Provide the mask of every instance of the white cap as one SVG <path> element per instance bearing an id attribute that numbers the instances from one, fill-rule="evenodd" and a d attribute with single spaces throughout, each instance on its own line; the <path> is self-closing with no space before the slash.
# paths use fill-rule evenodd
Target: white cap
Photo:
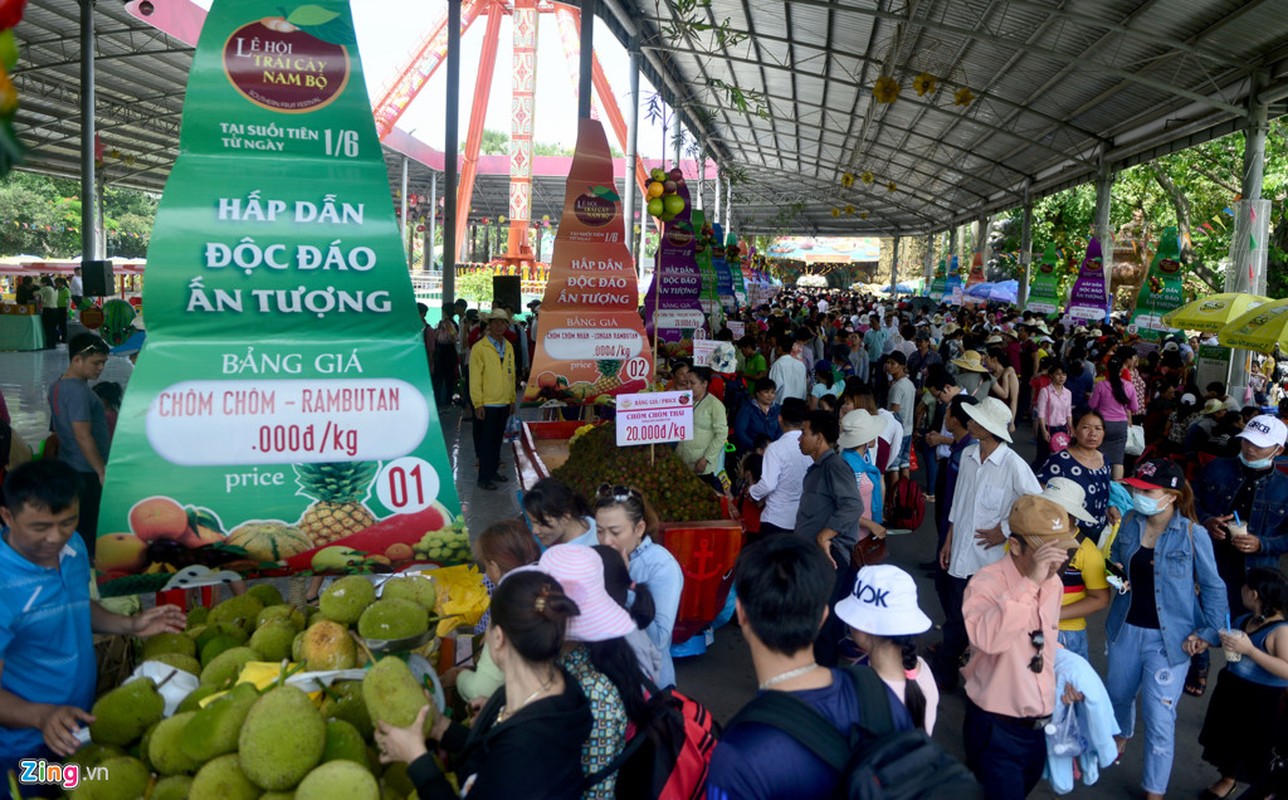
<path id="1" fill-rule="evenodd" d="M 1288 426 L 1274 415 L 1264 414 L 1255 417 L 1248 421 L 1238 438 L 1246 439 L 1258 448 L 1277 446 L 1283 446 L 1288 435 Z"/>
<path id="2" fill-rule="evenodd" d="M 908 573 L 893 565 L 883 564 L 860 568 L 850 594 L 836 604 L 836 615 L 850 627 L 873 635 L 890 637 L 920 634 L 930 629 L 932 622 L 919 607 L 915 582 Z"/>

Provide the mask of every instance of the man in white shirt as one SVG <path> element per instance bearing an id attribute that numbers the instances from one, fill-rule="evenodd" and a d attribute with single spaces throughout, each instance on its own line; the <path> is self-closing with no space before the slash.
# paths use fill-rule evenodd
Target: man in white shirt
<path id="1" fill-rule="evenodd" d="M 822 297 L 818 302 L 817 309 L 820 315 L 827 314 L 830 307 L 830 305 L 826 297 Z"/>
<path id="2" fill-rule="evenodd" d="M 794 532 L 806 470 L 813 464 L 812 458 L 801 453 L 799 444 L 802 426 L 808 413 L 805 401 L 798 398 L 789 398 L 782 403 L 780 411 L 781 436 L 768 446 L 764 454 L 761 479 L 749 489 L 750 496 L 757 501 L 765 501 L 761 516 L 760 536 Z"/>
<path id="3" fill-rule="evenodd" d="M 787 398 L 798 398 L 804 401 L 808 390 L 808 372 L 805 364 L 798 359 L 791 357 L 793 339 L 790 334 L 782 334 L 777 344 L 778 355 L 770 369 L 769 376 L 775 383 L 777 387 L 776 402 L 782 405 Z"/>
<path id="4" fill-rule="evenodd" d="M 71 305 L 73 310 L 78 309 L 84 294 L 82 274 L 82 268 L 78 266 L 74 268 L 72 277 L 69 285 Z"/>
<path id="5" fill-rule="evenodd" d="M 886 358 L 885 367 L 891 381 L 888 397 L 889 410 L 898 417 L 902 425 L 903 437 L 899 451 L 892 467 L 898 470 L 900 477 L 910 477 L 910 455 L 916 398 L 915 386 L 907 374 L 907 358 L 901 351 L 894 351 Z"/>
<path id="6" fill-rule="evenodd" d="M 944 637 L 936 652 L 932 668 L 941 687 L 953 688 L 957 685 L 959 662 L 969 643 L 964 624 L 961 604 L 968 580 L 981 568 L 1004 557 L 1003 544 L 1008 536 L 1005 521 L 1014 501 L 1023 495 L 1040 494 L 1042 489 L 1027 462 L 1007 444 L 1012 441 L 1009 431 L 1010 409 L 1002 400 L 990 397 L 964 409 L 970 420 L 967 431 L 979 442 L 967 448 L 963 454 L 949 517 L 949 527 L 946 540 L 940 552 L 940 564 L 948 572 L 946 591 Z"/>

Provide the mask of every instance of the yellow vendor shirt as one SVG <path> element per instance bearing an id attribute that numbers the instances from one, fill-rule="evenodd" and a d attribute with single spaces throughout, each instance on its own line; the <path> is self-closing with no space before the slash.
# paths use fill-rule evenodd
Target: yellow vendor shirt
<path id="1" fill-rule="evenodd" d="M 1086 589 L 1108 589 L 1104 558 L 1094 542 L 1084 538 L 1069 565 L 1061 576 L 1064 588 L 1062 607 L 1087 597 Z M 1083 617 L 1059 620 L 1059 631 L 1086 631 L 1086 621 Z"/>

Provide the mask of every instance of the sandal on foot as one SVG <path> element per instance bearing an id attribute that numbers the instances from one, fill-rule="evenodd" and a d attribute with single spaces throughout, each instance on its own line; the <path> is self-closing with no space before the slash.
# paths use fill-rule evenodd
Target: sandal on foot
<path id="1" fill-rule="evenodd" d="M 1186 677 L 1184 688 L 1184 692 L 1188 695 L 1196 697 L 1202 697 L 1205 693 L 1207 685 L 1208 673 L 1208 669 L 1196 667 L 1195 665 L 1191 664 Z"/>

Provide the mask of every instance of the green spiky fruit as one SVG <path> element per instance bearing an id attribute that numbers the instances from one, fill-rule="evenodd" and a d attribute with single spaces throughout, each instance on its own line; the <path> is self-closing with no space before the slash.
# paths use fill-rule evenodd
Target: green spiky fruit
<path id="1" fill-rule="evenodd" d="M 346 759 L 360 764 L 366 767 L 368 763 L 367 748 L 362 736 L 358 730 L 351 724 L 345 721 L 336 719 L 326 721 L 326 741 L 322 758 L 323 763 L 335 760 Z"/>
<path id="2" fill-rule="evenodd" d="M 357 649 L 348 629 L 339 623 L 323 619 L 304 632 L 300 648 L 300 659 L 305 661 L 307 671 L 336 670 L 353 668 L 357 662 Z"/>
<path id="3" fill-rule="evenodd" d="M 405 728 L 413 723 L 421 708 L 429 704 L 424 689 L 411 672 L 405 662 L 395 657 L 385 657 L 371 667 L 363 679 L 363 694 L 369 716 L 373 723 L 384 721 L 395 727 Z M 434 720 L 434 710 L 432 706 L 425 719 L 424 730 L 427 735 Z"/>
<path id="4" fill-rule="evenodd" d="M 163 717 L 165 703 L 154 682 L 146 678 L 131 681 L 105 694 L 96 701 L 90 713 L 97 719 L 89 727 L 92 740 L 97 743 L 125 746 L 139 738 L 148 728 Z"/>
<path id="5" fill-rule="evenodd" d="M 200 660 L 203 666 L 207 666 L 220 655 L 230 650 L 241 647 L 246 644 L 246 640 L 239 640 L 232 636 L 221 635 L 212 638 L 200 649 L 201 656 Z"/>
<path id="6" fill-rule="evenodd" d="M 196 716 L 197 712 L 186 712 L 161 720 L 149 740 L 148 753 L 148 761 L 156 772 L 162 775 L 170 775 L 193 772 L 200 766 L 200 762 L 186 755 L 180 744 L 183 731 L 186 725 Z"/>
<path id="7" fill-rule="evenodd" d="M 231 623 L 236 625 L 249 635 L 254 629 L 258 615 L 264 607 L 263 603 L 255 596 L 250 594 L 242 594 L 223 601 L 212 608 L 208 620 L 208 624 L 223 623 Z"/>
<path id="8" fill-rule="evenodd" d="M 237 644 L 244 644 L 249 637 L 249 633 L 236 624 L 230 623 L 208 623 L 195 638 L 197 652 L 201 652 L 210 641 L 219 637 L 226 637 L 234 639 Z"/>
<path id="9" fill-rule="evenodd" d="M 243 770 L 238 754 L 228 754 L 216 758 L 204 765 L 195 775 L 188 800 L 255 800 L 261 796 L 263 790 L 252 782 Z"/>
<path id="10" fill-rule="evenodd" d="M 295 800 L 380 800 L 380 791 L 378 783 L 366 767 L 348 760 L 338 760 L 325 763 L 310 772 L 300 783 L 295 792 Z"/>
<path id="11" fill-rule="evenodd" d="M 132 800 L 143 796 L 150 781 L 151 775 L 146 765 L 137 758 L 127 757 L 119 757 L 105 760 L 100 765 L 109 777 L 109 780 L 84 780 L 69 794 L 73 800 Z"/>
<path id="12" fill-rule="evenodd" d="M 333 684 L 328 690 L 321 707 L 321 712 L 325 718 L 344 720 L 356 728 L 364 740 L 371 740 L 373 733 L 373 726 L 363 696 L 361 681 L 342 681 Z"/>
<path id="13" fill-rule="evenodd" d="M 163 653 L 148 659 L 171 666 L 196 676 L 200 674 L 202 668 L 200 663 L 196 658 L 186 655 L 175 653 Z"/>
<path id="14" fill-rule="evenodd" d="M 200 684 L 224 685 L 235 680 L 247 663 L 259 660 L 258 652 L 249 647 L 235 647 L 224 652 L 212 659 L 203 669 L 200 676 Z"/>
<path id="15" fill-rule="evenodd" d="M 242 768 L 255 784 L 266 790 L 284 790 L 293 787 L 320 762 L 326 744 L 326 723 L 305 692 L 293 686 L 287 685 L 269 691 L 256 702 L 247 717 L 239 735 L 239 750 Z"/>
<path id="16" fill-rule="evenodd" d="M 91 742 L 81 747 L 67 760 L 82 767 L 82 775 L 86 769 L 91 768 L 100 764 L 107 759 L 123 757 L 127 755 L 122 748 L 112 745 L 104 745 Z"/>
<path id="17" fill-rule="evenodd" d="M 207 684 L 205 685 L 200 685 L 183 700 L 176 709 L 177 712 L 196 711 L 201 708 L 200 701 L 209 696 L 217 693 L 223 691 L 223 687 L 215 684 Z"/>
<path id="18" fill-rule="evenodd" d="M 189 628 L 199 625 L 205 624 L 208 620 L 210 608 L 206 606 L 195 606 L 187 612 L 187 624 Z"/>
<path id="19" fill-rule="evenodd" d="M 280 592 L 272 583 L 261 583 L 253 586 L 247 590 L 247 594 L 254 596 L 266 607 L 280 605 L 284 602 Z"/>
<path id="20" fill-rule="evenodd" d="M 320 609 L 323 617 L 347 626 L 356 623 L 364 610 L 376 600 L 375 591 L 371 582 L 364 577 L 355 575 L 342 577 L 333 582 L 323 593 L 320 598 Z"/>
<path id="21" fill-rule="evenodd" d="M 382 586 L 381 599 L 396 599 L 409 600 L 417 603 L 423 607 L 427 613 L 433 614 L 436 603 L 436 586 L 433 580 L 426 577 L 406 576 L 388 579 Z"/>
<path id="22" fill-rule="evenodd" d="M 263 661 L 280 661 L 290 656 L 292 642 L 298 631 L 289 620 L 276 619 L 268 621 L 256 630 L 249 642 L 250 647 L 258 653 Z"/>
<path id="23" fill-rule="evenodd" d="M 251 708 L 259 698 L 259 693 L 252 684 L 244 683 L 237 686 L 196 713 L 181 734 L 179 744 L 185 754 L 198 763 L 204 763 L 218 756 L 236 751 L 240 730 Z"/>
<path id="24" fill-rule="evenodd" d="M 423 607 L 417 603 L 409 600 L 395 599 L 382 599 L 375 602 L 365 609 L 358 622 L 358 634 L 367 639 L 386 640 L 404 639 L 419 636 L 428 630 L 428 617 Z"/>
<path id="25" fill-rule="evenodd" d="M 195 659 L 197 652 L 195 642 L 190 638 L 181 633 L 161 633 L 144 640 L 141 654 L 142 660 L 156 660 L 156 657 L 162 654 L 181 654 Z"/>
<path id="26" fill-rule="evenodd" d="M 300 610 L 288 604 L 280 604 L 266 607 L 260 612 L 256 622 L 257 629 L 270 620 L 281 619 L 288 621 L 299 631 L 304 629 L 306 620 L 304 613 Z"/>
<path id="27" fill-rule="evenodd" d="M 184 800 L 189 796 L 193 782 L 193 777 L 185 775 L 171 775 L 159 779 L 153 789 L 150 800 Z"/>

